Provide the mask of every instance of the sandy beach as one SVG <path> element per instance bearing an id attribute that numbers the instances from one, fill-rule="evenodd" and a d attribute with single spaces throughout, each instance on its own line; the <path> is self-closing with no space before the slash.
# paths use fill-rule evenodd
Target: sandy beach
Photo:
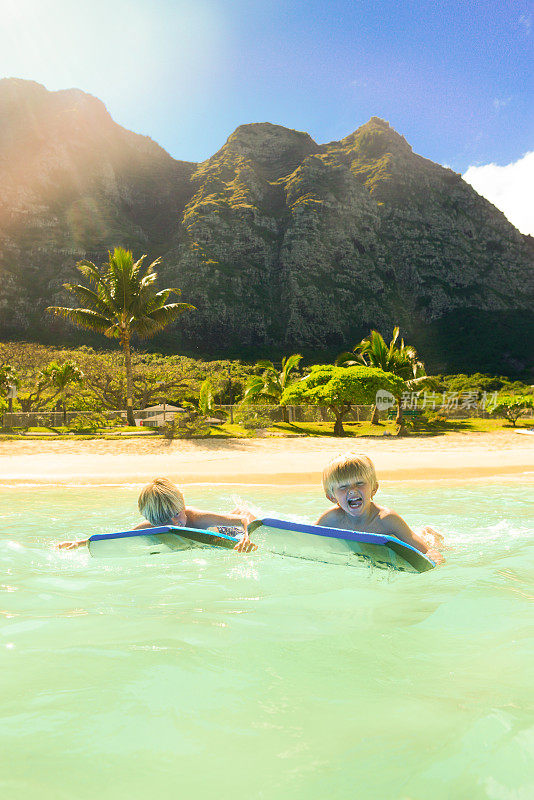
<path id="1" fill-rule="evenodd" d="M 4 485 L 39 484 L 106 484 L 143 483 L 158 475 L 165 476 L 181 484 L 196 483 L 223 483 L 305 485 L 319 485 L 323 466 L 333 455 L 349 450 L 367 453 L 374 460 L 380 480 L 414 481 L 494 478 L 500 476 L 534 480 L 534 435 L 519 435 L 512 431 L 493 433 L 473 433 L 424 438 L 367 438 L 353 439 L 296 437 L 217 440 L 156 440 L 8 441 L 0 442 L 0 482 Z"/>

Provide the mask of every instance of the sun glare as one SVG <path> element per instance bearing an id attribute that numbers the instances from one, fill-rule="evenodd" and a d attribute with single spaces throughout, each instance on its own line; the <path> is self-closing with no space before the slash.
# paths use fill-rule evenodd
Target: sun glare
<path id="1" fill-rule="evenodd" d="M 143 0 L 115 0 L 111 3 L 96 0 L 92 3 L 73 3 L 68 0 L 0 0 L 0 76 L 5 77 L 20 77 L 44 83 L 51 90 L 76 87 L 97 95 L 106 101 L 117 97 L 134 99 L 159 84 L 172 82 L 174 97 L 193 92 L 214 69 L 222 54 L 222 37 L 224 26 L 218 10 L 209 3 L 164 2 L 148 3 Z"/>

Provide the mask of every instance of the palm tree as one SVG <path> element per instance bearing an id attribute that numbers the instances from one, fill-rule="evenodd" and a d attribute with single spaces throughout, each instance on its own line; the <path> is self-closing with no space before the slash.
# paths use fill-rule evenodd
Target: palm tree
<path id="1" fill-rule="evenodd" d="M 126 379 L 127 423 L 133 426 L 135 422 L 133 414 L 133 383 L 131 357 L 131 335 L 147 338 L 154 335 L 184 312 L 195 307 L 184 303 L 167 303 L 169 296 L 180 291 L 175 288 L 169 288 L 156 292 L 154 284 L 158 275 L 154 270 L 160 259 L 153 261 L 143 272 L 142 265 L 146 255 L 134 262 L 132 252 L 117 246 L 109 255 L 108 262 L 99 268 L 89 261 L 79 261 L 77 267 L 93 288 L 82 285 L 63 284 L 65 288 L 73 294 L 85 307 L 48 307 L 51 313 L 65 317 L 78 326 L 102 333 L 108 337 L 119 339 L 123 351 Z"/>
<path id="2" fill-rule="evenodd" d="M 405 380 L 408 390 L 420 389 L 424 386 L 433 387 L 433 378 L 426 375 L 424 364 L 419 358 L 414 346 L 405 345 L 403 338 L 398 345 L 399 327 L 394 327 L 392 341 L 387 345 L 379 332 L 372 330 L 369 336 L 365 338 L 353 348 L 353 352 L 340 354 L 336 360 L 336 366 L 352 366 L 360 364 L 379 368 L 386 372 L 390 372 Z M 402 427 L 403 418 L 400 398 L 396 398 L 398 403 L 396 422 Z M 375 425 L 378 421 L 378 411 L 374 405 L 371 422 Z"/>
<path id="3" fill-rule="evenodd" d="M 59 398 L 62 405 L 63 415 L 63 424 L 67 425 L 67 401 L 70 395 L 69 387 L 75 384 L 81 384 L 84 380 L 84 373 L 72 362 L 68 361 L 61 364 L 54 361 L 49 364 L 42 372 L 40 377 L 42 383 L 48 384 L 55 392 L 54 396 Z"/>
<path id="4" fill-rule="evenodd" d="M 279 404 L 284 389 L 294 381 L 295 377 L 290 374 L 298 368 L 303 355 L 295 354 L 282 360 L 282 367 L 279 372 L 270 360 L 259 360 L 255 366 L 264 370 L 263 374 L 259 376 L 252 376 L 247 383 L 243 398 L 243 402 L 249 403 L 255 400 L 264 400 L 269 403 Z M 282 406 L 283 422 L 288 422 L 289 418 L 287 408 Z"/>

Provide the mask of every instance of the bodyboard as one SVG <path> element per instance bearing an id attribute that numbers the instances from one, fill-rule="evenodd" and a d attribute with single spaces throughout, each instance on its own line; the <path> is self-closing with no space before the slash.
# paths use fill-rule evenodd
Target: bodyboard
<path id="1" fill-rule="evenodd" d="M 436 564 L 418 550 L 392 536 L 337 529 L 321 526 L 303 524 L 269 518 L 252 522 L 248 527 L 249 534 L 260 550 L 309 560 L 353 566 L 364 564 L 380 568 L 419 573 L 432 569 Z"/>
<path id="2" fill-rule="evenodd" d="M 139 529 L 108 534 L 95 534 L 88 539 L 88 548 L 91 556 L 99 558 L 111 558 L 144 555 L 152 555 L 187 550 L 197 547 L 213 546 L 233 549 L 242 537 L 231 536 L 226 533 L 174 526 L 161 526 L 152 528 Z"/>

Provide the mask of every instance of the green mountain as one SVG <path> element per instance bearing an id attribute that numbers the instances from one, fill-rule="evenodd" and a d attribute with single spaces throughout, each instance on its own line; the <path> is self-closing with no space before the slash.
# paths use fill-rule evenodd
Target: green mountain
<path id="1" fill-rule="evenodd" d="M 60 284 L 75 277 L 74 263 L 84 257 L 103 262 L 107 249 L 121 243 L 138 255 L 163 256 L 160 284 L 181 286 L 184 299 L 198 308 L 154 341 L 152 346 L 194 355 L 252 357 L 302 351 L 318 360 L 349 348 L 374 326 L 387 336 L 397 323 L 406 339 L 416 345 L 430 367 L 436 371 L 489 370 L 510 374 L 526 370 L 531 362 L 534 327 L 533 239 L 521 235 L 494 206 L 480 196 L 457 174 L 413 153 L 409 144 L 384 121 L 375 117 L 341 141 L 319 145 L 307 134 L 266 123 L 239 126 L 215 155 L 199 165 L 176 161 L 151 140 L 116 126 L 100 101 L 77 90 L 50 92 L 32 81 L 0 80 L 0 333 L 4 336 L 82 342 L 85 334 L 43 314 L 43 307 L 67 300 Z"/>

